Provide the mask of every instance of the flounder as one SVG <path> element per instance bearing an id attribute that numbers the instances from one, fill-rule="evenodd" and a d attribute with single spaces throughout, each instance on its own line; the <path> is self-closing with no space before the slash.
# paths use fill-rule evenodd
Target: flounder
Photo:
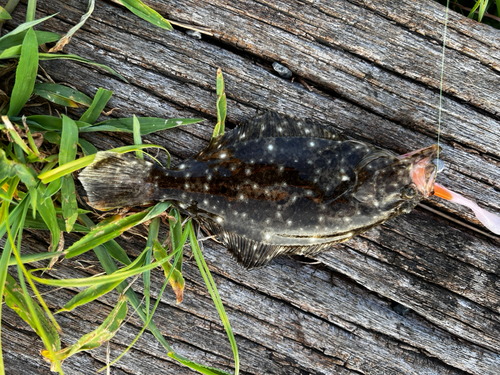
<path id="1" fill-rule="evenodd" d="M 437 167 L 432 163 L 439 147 L 435 145 L 400 156 L 365 142 L 347 139 L 336 133 L 319 126 L 271 112 L 256 117 L 215 140 L 193 158 L 186 160 L 172 169 L 165 169 L 148 161 L 110 152 L 99 152 L 93 163 L 80 173 L 79 177 L 87 193 L 90 206 L 100 210 L 139 205 L 168 200 L 200 222 L 228 248 L 240 264 L 247 268 L 262 266 L 278 256 L 286 254 L 313 255 L 329 248 L 332 244 L 345 241 L 400 214 L 408 213 L 423 199 L 432 194 Z"/>

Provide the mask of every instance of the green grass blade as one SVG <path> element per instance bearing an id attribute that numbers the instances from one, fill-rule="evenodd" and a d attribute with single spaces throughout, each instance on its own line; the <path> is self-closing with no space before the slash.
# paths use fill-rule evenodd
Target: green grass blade
<path id="1" fill-rule="evenodd" d="M 12 92 L 7 116 L 16 116 L 21 110 L 28 100 L 33 91 L 38 67 L 38 46 L 35 32 L 30 28 L 27 32 L 22 45 L 22 48 L 18 66 L 16 70 L 16 77 L 14 86 Z"/>
<path id="2" fill-rule="evenodd" d="M 8 49 L 12 47 L 21 46 L 27 31 L 24 31 L 13 35 L 10 33 L 6 35 L 0 42 L 0 51 Z M 54 42 L 60 39 L 60 35 L 56 33 L 52 32 L 34 30 L 37 38 L 38 45 Z M 16 55 L 19 55 L 21 51 L 20 47 Z"/>
<path id="3" fill-rule="evenodd" d="M 86 13 L 82 16 L 79 22 L 68 31 L 54 47 L 50 49 L 50 52 L 56 52 L 62 50 L 65 45 L 69 43 L 70 39 L 76 31 L 77 31 L 81 28 L 86 21 L 91 15 L 94 9 L 95 4 L 95 0 L 89 0 L 89 1 Z"/>
<path id="4" fill-rule="evenodd" d="M 58 14 L 58 13 L 52 15 L 36 20 L 30 22 L 26 22 L 20 25 L 13 30 L 9 33 L 0 38 L 0 43 L 4 41 L 7 38 L 17 34 L 23 32 L 44 21 Z"/>
<path id="5" fill-rule="evenodd" d="M 93 61 L 86 59 L 76 55 L 66 54 L 44 53 L 39 53 L 39 59 L 45 61 L 49 60 L 64 59 L 75 61 L 87 64 L 98 67 L 104 70 L 120 79 L 128 84 L 128 81 L 121 75 L 111 68 L 105 65 L 93 62 Z"/>
<path id="6" fill-rule="evenodd" d="M 116 287 L 123 281 L 119 280 L 114 282 L 96 285 L 93 285 L 82 291 L 73 297 L 69 302 L 64 305 L 64 307 L 56 312 L 57 313 L 70 311 L 77 307 L 88 303 L 106 294 L 116 288 Z"/>
<path id="7" fill-rule="evenodd" d="M 6 240 L 0 259 L 0 298 L 3 298 L 5 285 L 8 273 L 8 264 L 12 251 L 11 243 Z M 21 221 L 20 216 L 26 216 L 27 212 L 29 199 L 25 198 L 18 205 L 15 209 L 16 214 L 8 218 L 8 212 L 1 216 L 3 219 L 0 223 L 5 228 L 3 234 L 0 229 L 0 239 L 7 231 L 7 226 L 10 220 L 15 225 Z M 4 374 L 3 367 L 4 369 L 3 361 L 2 346 L 0 340 L 0 371 Z M 5 211 L 6 206 L 8 209 L 8 204 L 5 202 L 2 203 L 2 211 Z M 17 186 L 17 183 L 9 187 L 10 192 L 13 194 L 13 187 Z M 0 320 L 2 319 L 1 314 L 2 310 L 0 305 Z"/>
<path id="8" fill-rule="evenodd" d="M 0 20 L 4 21 L 6 20 L 10 20 L 12 18 L 8 12 L 2 7 L 0 5 Z"/>
<path id="9" fill-rule="evenodd" d="M 31 131 L 62 131 L 62 118 L 46 115 L 32 115 L 26 117 L 26 121 L 28 126 Z M 80 121 L 75 121 L 80 131 L 84 128 L 92 126 L 91 124 Z M 17 121 L 21 120 L 21 118 L 14 118 L 11 120 Z"/>
<path id="10" fill-rule="evenodd" d="M 151 262 L 153 249 L 153 243 L 157 240 L 159 232 L 160 222 L 160 218 L 156 217 L 151 222 L 149 226 L 148 237 L 146 244 L 145 253 L 145 259 L 144 264 L 148 264 Z M 151 288 L 150 279 L 150 271 L 143 272 L 143 286 L 145 302 L 145 307 L 147 314 L 149 314 L 150 308 L 150 286 Z"/>
<path id="11" fill-rule="evenodd" d="M 170 23 L 158 13 L 154 10 L 147 6 L 140 0 L 114 0 L 118 3 L 123 5 L 133 13 L 145 20 L 155 25 L 168 30 L 173 30 L 173 29 Z"/>
<path id="12" fill-rule="evenodd" d="M 109 275 L 76 279 L 47 279 L 36 277 L 31 275 L 31 278 L 41 284 L 62 287 L 85 287 L 109 283 L 113 283 L 119 281 L 121 282 L 128 278 L 142 273 L 155 268 L 166 262 L 177 253 L 173 253 L 167 258 L 139 267 L 137 266 L 144 260 L 144 256 L 141 256 L 128 266 L 125 267 Z M 32 269 L 31 273 L 37 271 Z"/>
<path id="13" fill-rule="evenodd" d="M 63 127 L 61 137 L 59 157 L 59 164 L 62 165 L 72 162 L 76 157 L 78 138 L 78 128 L 75 122 L 64 114 L 62 117 L 63 123 Z M 61 196 L 61 201 L 63 214 L 66 224 L 66 231 L 69 233 L 72 229 L 75 222 L 78 216 L 78 204 L 76 198 L 74 181 L 72 176 L 69 174 L 62 177 Z"/>
<path id="14" fill-rule="evenodd" d="M 173 352 L 169 352 L 167 355 L 172 358 L 184 365 L 203 374 L 208 375 L 232 375 L 232 374 L 219 369 L 199 364 L 188 359 Z"/>
<path id="15" fill-rule="evenodd" d="M 92 231 L 69 247 L 65 252 L 66 258 L 70 258 L 81 254 L 97 246 L 115 238 L 125 231 L 136 225 L 140 224 L 153 218 L 159 215 L 163 212 L 170 206 L 170 202 L 162 202 L 149 209 L 146 211 L 131 215 L 93 229 Z"/>
<path id="16" fill-rule="evenodd" d="M 35 85 L 33 93 L 52 102 L 63 106 L 75 108 L 82 106 L 89 107 L 92 103 L 92 99 L 86 95 L 72 88 L 63 85 L 50 83 L 40 83 Z"/>
<path id="17" fill-rule="evenodd" d="M 235 375 L 239 375 L 239 355 L 235 339 L 228 318 L 217 290 L 216 285 L 205 261 L 197 240 L 191 221 L 189 221 L 186 226 L 189 231 L 189 237 L 192 250 L 201 274 L 218 312 L 229 339 L 233 353 L 235 362 Z"/>
<path id="18" fill-rule="evenodd" d="M 101 88 L 99 88 L 91 104 L 85 113 L 81 116 L 80 121 L 92 124 L 96 122 L 97 119 L 100 115 L 113 93 L 112 91 Z"/>
<path id="19" fill-rule="evenodd" d="M 55 251 L 59 243 L 61 232 L 59 226 L 53 201 L 50 199 L 45 199 L 42 203 L 42 198 L 45 194 L 46 188 L 42 185 L 38 185 L 39 192 L 38 197 L 39 201 L 37 207 L 38 212 L 49 229 L 51 234 L 51 242 L 50 251 Z"/>
<path id="20" fill-rule="evenodd" d="M 26 22 L 31 22 L 35 20 L 36 6 L 36 0 L 28 0 L 28 3 L 26 13 Z"/>
<path id="21" fill-rule="evenodd" d="M 125 298 L 120 297 L 119 301 L 101 325 L 95 330 L 83 336 L 74 344 L 66 348 L 55 353 L 50 353 L 45 350 L 41 354 L 51 362 L 63 361 L 76 353 L 93 349 L 99 347 L 105 342 L 109 341 L 116 333 L 126 317 L 128 310 Z"/>
<path id="22" fill-rule="evenodd" d="M 143 136 L 157 131 L 164 130 L 180 126 L 192 124 L 201 122 L 204 119 L 177 119 L 179 118 L 165 120 L 161 118 L 147 117 L 143 117 L 140 119 L 141 127 L 141 136 Z M 118 119 L 111 119 L 100 122 L 91 127 L 82 130 L 82 132 L 108 131 L 121 132 L 133 132 L 133 118 L 122 118 Z"/>
<path id="23" fill-rule="evenodd" d="M 40 261 L 42 260 L 51 259 L 55 257 L 59 257 L 61 255 L 60 254 L 53 252 L 47 252 L 45 253 L 39 253 L 22 255 L 20 256 L 21 262 L 22 264 L 26 264 Z M 17 260 L 13 255 L 8 262 L 8 266 L 18 265 L 17 264 Z M 26 224 L 24 228 L 27 228 Z"/>
<path id="24" fill-rule="evenodd" d="M 44 314 L 42 308 L 37 303 L 33 301 L 31 297 L 20 292 L 20 287 L 17 283 L 14 278 L 9 275 L 7 275 L 5 286 L 5 293 L 4 291 L 6 305 L 16 312 L 24 321 L 30 325 L 39 336 L 41 336 L 41 332 L 35 323 L 34 319 L 29 310 L 27 299 L 29 298 L 34 308 L 34 311 L 49 337 L 49 338 L 52 343 L 55 350 L 60 350 L 60 339 L 57 330 Z"/>
<path id="25" fill-rule="evenodd" d="M 172 349 L 159 330 L 152 321 L 148 320 L 148 317 L 141 305 L 141 301 L 133 290 L 129 288 L 127 282 L 125 281 L 117 286 L 117 290 L 121 293 L 125 293 L 127 299 L 143 322 L 148 324 L 148 328 L 162 346 L 168 351 L 172 351 Z M 100 245 L 94 249 L 94 251 L 104 269 L 107 274 L 111 274 L 117 270 L 117 266 L 108 253 L 104 246 Z M 85 215 L 81 215 L 80 218 L 87 227 L 93 227 L 94 223 Z M 114 242 L 112 240 L 104 245 L 106 245 Z M 127 254 L 123 255 L 128 258 Z"/>
<path id="26" fill-rule="evenodd" d="M 183 295 L 184 287 L 185 282 L 181 272 L 177 268 L 179 261 L 183 258 L 180 256 L 174 267 L 168 262 L 163 263 L 162 266 L 166 279 L 171 285 L 173 290 L 176 295 L 176 302 L 177 304 L 181 303 L 183 299 Z M 158 241 L 155 241 L 153 246 L 154 252 L 154 256 L 156 260 L 161 260 L 167 257 L 168 255 L 165 249 L 161 245 Z"/>
<path id="27" fill-rule="evenodd" d="M 139 120 L 134 114 L 133 117 L 133 134 L 134 144 L 138 145 L 142 144 L 141 133 L 141 125 Z M 136 157 L 143 159 L 144 157 L 142 151 L 136 151 Z"/>
<path id="28" fill-rule="evenodd" d="M 98 152 L 98 149 L 92 144 L 84 139 L 80 138 L 79 137 L 78 143 L 80 146 L 83 152 L 86 156 L 89 155 L 94 154 Z"/>
<path id="29" fill-rule="evenodd" d="M 212 142 L 216 139 L 224 134 L 225 128 L 225 122 L 227 111 L 227 103 L 224 85 L 224 81 L 221 69 L 218 67 L 217 73 L 216 88 L 217 100 L 216 104 L 217 110 L 217 122 L 215 126 L 211 141 Z"/>

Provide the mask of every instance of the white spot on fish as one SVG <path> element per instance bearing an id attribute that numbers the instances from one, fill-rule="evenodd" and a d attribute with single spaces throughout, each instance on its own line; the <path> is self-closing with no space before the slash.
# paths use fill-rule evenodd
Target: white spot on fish
<path id="1" fill-rule="evenodd" d="M 271 236 L 270 234 L 265 234 L 265 239 L 268 240 L 272 237 Z"/>
<path id="2" fill-rule="evenodd" d="M 189 189 L 190 185 L 187 183 L 185 183 L 184 187 L 185 189 Z"/>
<path id="3" fill-rule="evenodd" d="M 204 185 L 204 188 L 207 192 L 209 190 L 209 186 L 206 182 Z"/>
<path id="4" fill-rule="evenodd" d="M 203 200 L 204 205 L 209 205 L 209 203 L 207 199 Z"/>
<path id="5" fill-rule="evenodd" d="M 249 168 L 245 169 L 245 173 L 246 175 L 250 175 L 251 174 L 251 170 L 252 169 Z"/>
<path id="6" fill-rule="evenodd" d="M 219 223 L 222 223 L 223 221 L 223 219 L 221 217 L 217 217 L 216 221 Z"/>
<path id="7" fill-rule="evenodd" d="M 286 222 L 288 226 L 291 226 L 293 222 L 291 221 L 293 220 L 287 220 L 287 222 Z"/>
<path id="8" fill-rule="evenodd" d="M 351 178 L 347 175 L 342 175 L 342 176 L 341 180 L 344 181 L 349 181 L 350 179 Z"/>
<path id="9" fill-rule="evenodd" d="M 265 220 L 266 225 L 267 224 L 271 223 L 271 218 L 270 220 L 269 218 Z"/>
<path id="10" fill-rule="evenodd" d="M 178 167 L 179 170 L 182 170 L 186 168 L 186 165 L 184 164 L 180 164 Z"/>
<path id="11" fill-rule="evenodd" d="M 269 144 L 267 147 L 269 151 L 272 151 L 274 147 L 272 144 Z"/>
<path id="12" fill-rule="evenodd" d="M 310 147 L 314 147 L 315 145 L 315 144 L 312 140 L 309 144 Z"/>
<path id="13" fill-rule="evenodd" d="M 227 157 L 227 153 L 223 152 L 220 154 L 220 158 L 223 159 Z"/>

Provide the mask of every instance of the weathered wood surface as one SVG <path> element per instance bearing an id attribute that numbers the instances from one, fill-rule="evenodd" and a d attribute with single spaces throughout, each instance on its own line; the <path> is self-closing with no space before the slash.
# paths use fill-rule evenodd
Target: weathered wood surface
<path id="1" fill-rule="evenodd" d="M 147 2 L 167 18 L 207 29 L 214 35 L 197 41 L 179 30 L 169 33 L 153 27 L 114 4 L 98 2 L 94 16 L 74 38 L 66 50 L 108 65 L 127 77 L 129 85 L 90 68 L 66 62 L 54 62 L 42 65 L 55 81 L 66 82 L 91 95 L 101 86 L 116 91 L 109 106 L 118 108 L 112 116 L 206 117 L 202 124 L 148 136 L 146 141 L 167 146 L 177 162 L 206 146 L 215 120 L 215 71 L 221 66 L 226 80 L 229 123 L 239 123 L 259 111 L 274 110 L 326 124 L 354 138 L 368 141 L 400 153 L 436 143 L 444 8 L 430 0 L 269 1 L 163 0 Z M 498 237 L 487 237 L 420 208 L 318 256 L 315 264 L 304 264 L 291 259 L 279 259 L 266 268 L 247 271 L 239 267 L 222 246 L 206 240 L 204 250 L 226 308 L 239 345 L 243 374 L 498 374 L 500 370 L 500 244 Z M 500 32 L 450 12 L 448 26 L 441 134 L 442 157 L 448 165 L 438 181 L 493 211 L 500 211 L 500 126 L 498 108 L 500 100 Z M 185 260 L 187 289 L 183 304 L 177 305 L 171 293 L 162 300 L 155 322 L 179 353 L 202 363 L 231 370 L 232 360 L 229 344 L 193 260 Z M 5 308 L 2 317 L 2 338 L 7 374 L 48 374 L 48 367 L 38 354 L 42 343 L 15 314 Z M 112 370 L 112 374 L 189 374 L 194 373 L 172 362 L 150 334 L 146 334 Z M 64 344 L 70 344 L 102 321 L 117 299 L 112 295 L 59 317 L 64 330 Z M 38 0 L 43 15 L 61 12 L 44 27 L 61 33 L 76 23 L 87 6 L 77 0 L 61 2 Z M 65 363 L 67 374 L 92 374 L 107 361 L 104 348 L 74 356 Z M 99 271 L 90 255 L 60 263 L 50 275 L 57 278 L 84 277 Z M 111 342 L 110 357 L 118 356 L 142 326 L 134 314 Z M 467 210 L 433 199 L 424 203 L 463 222 L 478 226 Z M 132 142 L 131 136 L 122 134 L 88 135 L 102 149 Z M 46 233 L 30 233 L 24 242 L 24 252 L 43 251 L 46 247 Z M 145 246 L 142 236 L 127 234 L 121 242 L 133 257 Z M 61 307 L 76 291 L 54 291 L 46 296 L 54 309 Z M 294 83 L 279 77 L 270 66 L 275 60 L 289 67 L 295 75 Z M 161 286 L 161 271 L 153 272 L 153 286 Z M 398 314 L 402 305 L 410 309 L 406 315 Z M 78 237 L 68 235 L 67 245 Z M 141 294 L 141 286 L 136 283 L 133 288 Z M 313 87 L 310 92 L 299 80 Z"/>

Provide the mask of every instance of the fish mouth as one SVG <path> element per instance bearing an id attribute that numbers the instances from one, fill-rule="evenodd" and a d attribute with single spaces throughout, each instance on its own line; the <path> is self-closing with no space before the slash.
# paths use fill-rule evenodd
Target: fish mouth
<path id="1" fill-rule="evenodd" d="M 432 195 L 435 180 L 437 172 L 437 166 L 431 161 L 437 157 L 439 147 L 437 144 L 398 156 L 401 161 L 406 161 L 411 162 L 412 166 L 411 165 L 410 175 L 419 192 L 425 197 Z"/>

